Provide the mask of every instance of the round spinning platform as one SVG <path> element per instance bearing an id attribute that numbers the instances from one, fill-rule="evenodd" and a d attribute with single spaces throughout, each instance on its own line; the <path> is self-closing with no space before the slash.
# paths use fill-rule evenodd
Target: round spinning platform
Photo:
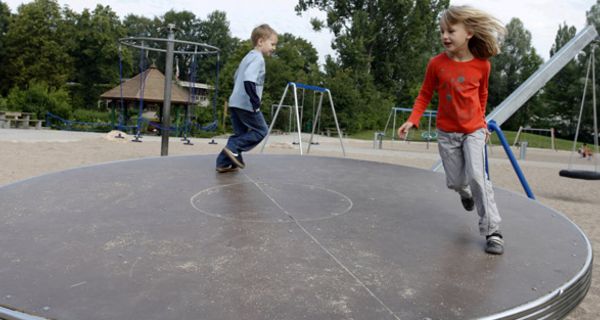
<path id="1" fill-rule="evenodd" d="M 166 157 L 119 162 L 80 168 L 29 179 L 0 188 L 0 319 L 34 319 L 28 315 L 51 319 L 462 319 L 484 318 L 495 319 L 561 318 L 582 300 L 591 284 L 591 245 L 581 230 L 561 214 L 521 195 L 496 189 L 496 199 L 502 215 L 507 250 L 503 256 L 490 256 L 484 252 L 485 239 L 478 234 L 476 213 L 463 211 L 457 194 L 445 188 L 444 175 L 418 169 L 349 159 L 266 155 L 246 155 L 247 168 L 236 173 L 218 174 L 214 171 L 215 156 Z"/>

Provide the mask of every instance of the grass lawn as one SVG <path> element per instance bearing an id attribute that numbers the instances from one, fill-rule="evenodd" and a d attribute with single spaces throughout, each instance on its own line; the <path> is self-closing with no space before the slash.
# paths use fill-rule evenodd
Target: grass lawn
<path id="1" fill-rule="evenodd" d="M 549 133 L 545 135 L 529 133 L 521 133 L 519 140 L 522 141 L 527 141 L 529 147 L 542 148 L 551 149 L 551 141 Z M 425 142 L 428 135 L 427 130 L 411 129 L 408 138 L 411 141 L 421 141 Z M 373 140 L 376 131 L 372 130 L 365 130 L 349 136 L 349 137 L 354 139 Z M 555 147 L 559 150 L 571 150 L 573 141 L 555 138 Z M 502 131 L 510 145 L 514 143 L 516 132 L 514 131 Z M 500 143 L 498 136 L 494 133 L 492 136 L 492 144 L 499 145 Z M 391 140 L 391 136 L 392 132 L 389 128 L 388 131 L 384 137 L 384 140 Z M 399 138 L 395 137 L 395 141 Z"/>

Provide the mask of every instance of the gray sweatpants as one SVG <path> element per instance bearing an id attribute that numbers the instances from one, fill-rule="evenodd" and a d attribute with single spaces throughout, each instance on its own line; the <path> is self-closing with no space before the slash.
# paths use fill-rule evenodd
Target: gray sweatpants
<path id="1" fill-rule="evenodd" d="M 501 220 L 494 198 L 494 194 L 491 182 L 487 178 L 485 168 L 485 132 L 482 128 L 469 134 L 444 132 L 438 129 L 438 146 L 446 176 L 447 186 L 459 193 L 461 198 L 473 198 L 477 212 L 480 218 L 479 223 L 479 228 L 480 234 L 486 236 L 498 231 Z"/>

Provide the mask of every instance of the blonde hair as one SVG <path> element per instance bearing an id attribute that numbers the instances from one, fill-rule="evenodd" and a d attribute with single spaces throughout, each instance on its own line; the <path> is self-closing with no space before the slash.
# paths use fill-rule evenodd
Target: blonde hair
<path id="1" fill-rule="evenodd" d="M 251 39 L 254 46 L 258 44 L 259 39 L 267 39 L 273 35 L 277 35 L 276 31 L 273 29 L 267 24 L 262 24 L 254 28 L 251 34 Z"/>
<path id="2" fill-rule="evenodd" d="M 468 45 L 471 52 L 476 58 L 487 59 L 500 53 L 499 43 L 506 33 L 506 30 L 499 20 L 487 13 L 469 6 L 451 6 L 440 14 L 440 24 L 445 27 L 459 23 L 463 23 L 468 31 L 472 32 L 473 36 L 469 41 Z"/>

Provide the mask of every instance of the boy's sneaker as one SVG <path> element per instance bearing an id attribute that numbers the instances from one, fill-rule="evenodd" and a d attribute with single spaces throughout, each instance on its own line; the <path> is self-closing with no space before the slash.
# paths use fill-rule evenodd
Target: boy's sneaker
<path id="1" fill-rule="evenodd" d="M 473 211 L 474 207 L 474 201 L 472 197 L 468 198 L 461 198 L 461 202 L 465 210 L 469 211 Z"/>
<path id="2" fill-rule="evenodd" d="M 224 146 L 223 151 L 235 165 L 237 167 L 241 169 L 242 169 L 246 166 L 245 165 L 242 158 L 241 153 L 235 153 L 226 147 L 225 148 Z"/>
<path id="3" fill-rule="evenodd" d="M 216 167 L 216 171 L 219 173 L 223 173 L 239 171 L 237 167 L 233 165 L 228 165 L 230 166 L 222 167 Z"/>
<path id="4" fill-rule="evenodd" d="M 503 254 L 504 250 L 504 241 L 502 235 L 498 232 L 493 233 L 493 234 L 486 236 L 486 241 L 487 239 L 485 251 L 487 252 L 487 253 L 499 255 Z"/>

